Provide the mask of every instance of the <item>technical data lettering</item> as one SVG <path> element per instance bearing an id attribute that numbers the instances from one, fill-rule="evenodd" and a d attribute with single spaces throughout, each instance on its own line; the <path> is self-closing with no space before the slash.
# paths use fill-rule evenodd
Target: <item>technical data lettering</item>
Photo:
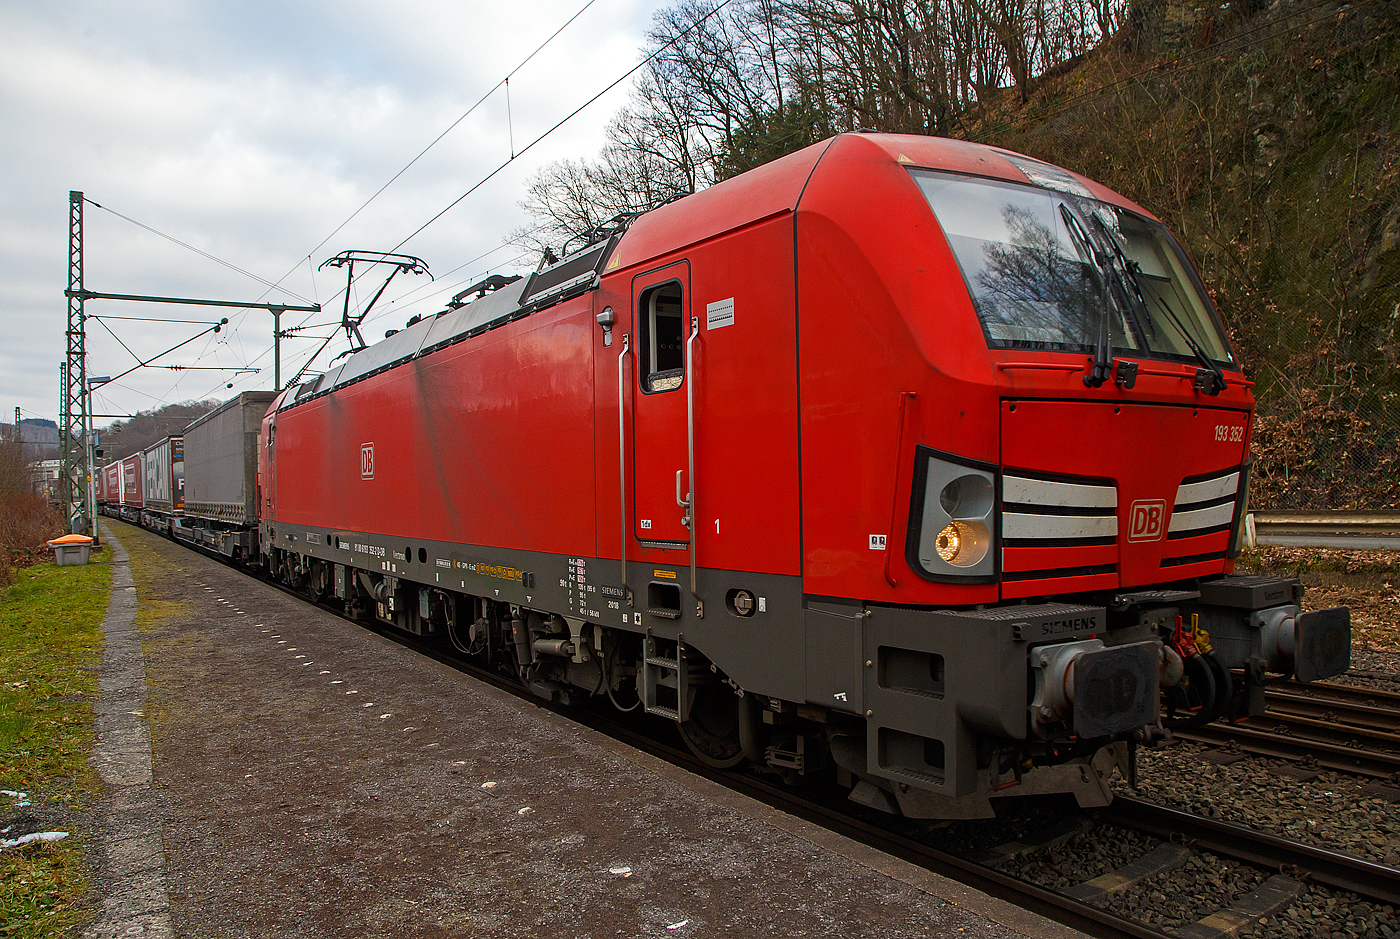
<path id="1" fill-rule="evenodd" d="M 587 562 L 582 558 L 570 558 L 567 577 L 561 579 L 560 586 L 566 589 L 570 611 L 582 617 L 593 620 L 602 620 L 602 615 L 598 608 L 598 595 L 596 586 L 588 583 L 586 570 Z"/>
<path id="2" fill-rule="evenodd" d="M 518 583 L 525 583 L 525 572 L 509 566 L 488 564 L 483 562 L 459 561 L 455 562 L 458 569 L 486 577 Z"/>

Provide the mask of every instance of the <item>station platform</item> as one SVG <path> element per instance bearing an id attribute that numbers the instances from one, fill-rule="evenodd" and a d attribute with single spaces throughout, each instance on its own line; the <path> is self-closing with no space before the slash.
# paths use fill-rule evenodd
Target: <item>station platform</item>
<path id="1" fill-rule="evenodd" d="M 133 692 L 103 681 L 149 729 L 148 775 L 121 763 L 136 758 L 145 727 L 118 732 L 124 743 L 114 750 L 99 718 L 98 761 L 106 770 L 96 885 L 105 897 L 103 918 L 86 935 L 210 937 L 480 936 L 579 937 L 1073 937 L 1080 933 L 738 795 L 385 640 L 151 533 L 117 523 L 106 525 L 117 562 L 128 556 L 135 597 L 137 665 L 144 664 L 144 687 Z M 132 676 L 131 651 L 110 659 Z M 109 640 L 120 633 L 120 616 L 109 615 Z"/>

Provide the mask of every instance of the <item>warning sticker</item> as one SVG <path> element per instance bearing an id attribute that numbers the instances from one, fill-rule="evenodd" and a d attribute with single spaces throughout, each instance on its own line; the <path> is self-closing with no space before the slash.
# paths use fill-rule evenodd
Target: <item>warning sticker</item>
<path id="1" fill-rule="evenodd" d="M 709 303 L 706 308 L 706 327 L 711 330 L 733 325 L 734 321 L 734 298 Z"/>

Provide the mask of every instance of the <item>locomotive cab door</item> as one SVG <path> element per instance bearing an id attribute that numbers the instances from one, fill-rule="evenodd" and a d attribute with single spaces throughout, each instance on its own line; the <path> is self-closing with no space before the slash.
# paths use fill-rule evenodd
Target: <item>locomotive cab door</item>
<path id="1" fill-rule="evenodd" d="M 275 518 L 276 486 L 276 413 L 266 421 L 266 478 L 259 477 L 258 483 L 261 489 L 261 512 L 263 521 L 269 521 Z"/>
<path id="2" fill-rule="evenodd" d="M 688 468 L 686 381 L 690 370 L 686 357 L 686 338 L 690 315 L 689 264 L 683 261 L 633 279 L 632 304 L 634 323 L 636 376 L 632 391 L 634 408 L 633 473 L 634 484 L 633 533 L 638 540 L 654 547 L 688 550 L 692 534 L 683 523 L 686 511 L 678 502 L 688 501 L 692 486 Z"/>

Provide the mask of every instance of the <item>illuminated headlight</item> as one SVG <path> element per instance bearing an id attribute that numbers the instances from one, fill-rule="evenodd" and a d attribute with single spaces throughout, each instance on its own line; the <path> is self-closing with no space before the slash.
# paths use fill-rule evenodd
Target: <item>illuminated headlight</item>
<path id="1" fill-rule="evenodd" d="M 990 545 L 990 538 L 985 526 L 977 522 L 954 521 L 945 527 L 936 538 L 935 548 L 940 558 L 950 564 L 960 567 L 968 567 L 976 564 L 986 556 Z"/>
<path id="2" fill-rule="evenodd" d="M 995 467 L 919 447 L 911 510 L 907 556 L 910 566 L 930 580 L 985 581 L 992 579 L 995 573 L 996 475 Z"/>
<path id="3" fill-rule="evenodd" d="M 956 522 L 945 527 L 936 539 L 936 549 L 941 559 L 953 564 L 962 553 L 962 537 Z"/>

